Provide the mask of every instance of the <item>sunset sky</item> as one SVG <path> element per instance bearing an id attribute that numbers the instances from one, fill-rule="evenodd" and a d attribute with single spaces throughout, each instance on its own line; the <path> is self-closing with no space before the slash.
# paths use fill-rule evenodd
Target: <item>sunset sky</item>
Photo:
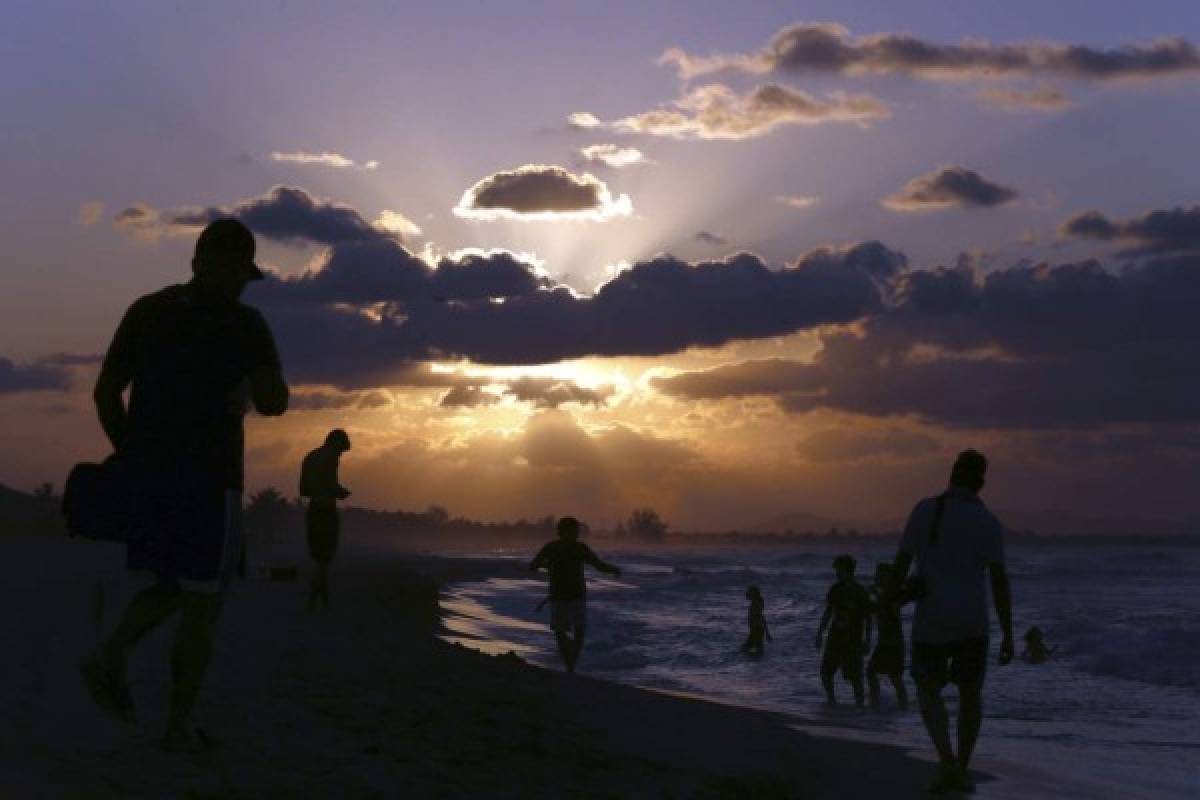
<path id="1" fill-rule="evenodd" d="M 574 513 L 601 526 L 649 504 L 679 529 L 745 528 L 790 510 L 861 522 L 902 518 L 916 498 L 939 489 L 955 451 L 973 445 L 993 459 L 987 498 L 997 509 L 1052 510 L 1099 517 L 1200 518 L 1200 168 L 1200 5 L 1180 2 L 603 2 L 446 2 L 420 8 L 391 3 L 8 3 L 0 31 L 0 238 L 5 247 L 0 298 L 0 482 L 26 490 L 106 451 L 89 399 L 98 361 L 123 311 L 138 296 L 187 278 L 194 237 L 209 219 L 233 214 L 255 231 L 268 279 L 245 293 L 275 329 L 294 400 L 285 418 L 248 420 L 248 489 L 274 484 L 293 494 L 299 459 L 337 425 L 354 439 L 341 474 L 360 506 L 417 509 L 439 503 L 455 514 L 490 520 Z"/>

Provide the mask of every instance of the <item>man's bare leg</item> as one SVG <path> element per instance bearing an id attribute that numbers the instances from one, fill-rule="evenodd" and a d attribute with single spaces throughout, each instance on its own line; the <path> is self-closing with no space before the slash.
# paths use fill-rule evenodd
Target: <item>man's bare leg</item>
<path id="1" fill-rule="evenodd" d="M 938 754 L 941 773 L 938 784 L 948 785 L 948 779 L 957 774 L 957 764 L 950 740 L 948 714 L 941 693 L 941 686 L 923 681 L 918 683 L 918 698 L 922 719 Z"/>
<path id="2" fill-rule="evenodd" d="M 958 763 L 962 778 L 967 779 L 969 764 L 976 744 L 982 721 L 982 687 L 978 685 L 960 687 L 958 728 L 957 732 L 958 744 Z"/>
<path id="3" fill-rule="evenodd" d="M 81 670 L 90 693 L 101 707 L 123 720 L 133 722 L 134 708 L 125 677 L 127 652 L 139 641 L 180 609 L 181 592 L 173 586 L 161 582 L 140 592 L 132 598 L 112 636 L 99 647 L 97 651 L 83 662 Z"/>
<path id="4" fill-rule="evenodd" d="M 869 694 L 869 700 L 871 708 L 877 708 L 881 705 L 880 692 L 880 683 L 878 675 L 873 669 L 868 669 L 867 674 L 867 678 Z"/>
<path id="5" fill-rule="evenodd" d="M 902 674 L 897 673 L 889 676 L 891 682 L 895 690 L 899 707 L 903 710 L 908 710 L 909 702 L 907 691 Z"/>
<path id="6" fill-rule="evenodd" d="M 823 688 L 826 695 L 827 703 L 833 705 L 837 703 L 834 685 L 834 679 L 836 671 L 821 670 L 821 679 Z"/>
<path id="7" fill-rule="evenodd" d="M 565 631 L 556 631 L 555 635 L 558 651 L 565 667 L 568 672 L 572 672 L 574 667 L 573 659 L 574 643 Z"/>
<path id="8" fill-rule="evenodd" d="M 191 738 L 189 726 L 192 710 L 211 659 L 216 626 L 224 597 L 219 593 L 183 592 L 182 614 L 173 645 L 171 656 L 172 686 L 164 744 L 168 747 Z"/>

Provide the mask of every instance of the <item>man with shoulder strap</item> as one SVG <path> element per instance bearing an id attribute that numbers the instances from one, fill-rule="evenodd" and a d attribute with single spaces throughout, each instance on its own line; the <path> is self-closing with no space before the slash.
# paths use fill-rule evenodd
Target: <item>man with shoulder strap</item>
<path id="1" fill-rule="evenodd" d="M 134 707 L 125 676 L 126 654 L 136 643 L 176 613 L 180 615 L 171 653 L 172 685 L 163 748 L 172 751 L 199 749 L 208 740 L 192 731 L 190 715 L 209 663 L 222 599 L 241 554 L 241 493 L 243 486 L 244 415 L 250 402 L 263 416 L 283 415 L 289 398 L 273 338 L 260 312 L 238 301 L 247 283 L 265 277 L 254 262 L 255 244 L 253 234 L 236 219 L 219 219 L 206 226 L 195 245 L 192 280 L 140 298 L 125 312 L 108 350 L 93 394 L 100 422 L 128 476 L 133 493 L 127 554 L 128 568 L 154 573 L 157 583 L 134 596 L 113 635 L 80 665 L 85 684 L 98 706 L 124 722 L 134 722 Z M 128 408 L 122 396 L 130 388 Z"/>
<path id="2" fill-rule="evenodd" d="M 1010 588 L 1004 561 L 1003 525 L 984 505 L 978 495 L 985 482 L 987 459 L 974 449 L 960 452 L 953 466 L 948 489 L 942 495 L 921 500 L 910 514 L 895 562 L 888 595 L 897 598 L 914 559 L 917 566 L 917 603 L 913 627 L 912 675 L 917 685 L 922 718 L 939 756 L 939 772 L 929 791 L 936 793 L 975 790 L 967 772 L 982 721 L 982 691 L 988 655 L 989 620 L 985 574 L 990 577 L 993 600 L 1002 631 L 999 660 L 1001 666 L 1013 660 L 1013 641 Z M 950 740 L 948 715 L 941 693 L 947 682 L 954 682 L 959 688 L 958 752 L 956 756 Z"/>

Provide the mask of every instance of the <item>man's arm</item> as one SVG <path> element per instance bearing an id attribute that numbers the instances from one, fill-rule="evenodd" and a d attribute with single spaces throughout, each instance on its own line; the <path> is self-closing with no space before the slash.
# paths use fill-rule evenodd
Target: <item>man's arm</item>
<path id="1" fill-rule="evenodd" d="M 287 411 L 289 399 L 289 389 L 283 377 L 281 368 L 278 363 L 259 366 L 249 374 L 251 396 L 255 409 L 260 414 L 266 416 L 280 416 Z"/>
<path id="2" fill-rule="evenodd" d="M 1003 562 L 991 562 L 989 566 L 989 571 L 994 605 L 1000 624 L 1003 636 L 999 656 L 1001 665 L 1011 662 L 1014 652 L 1014 641 L 1012 623 L 1011 590 L 1006 568 Z"/>
<path id="3" fill-rule="evenodd" d="M 94 388 L 93 397 L 100 424 L 115 451 L 119 450 L 124 440 L 127 423 L 127 413 L 122 394 L 129 381 L 118 376 L 107 370 L 102 370 Z"/>

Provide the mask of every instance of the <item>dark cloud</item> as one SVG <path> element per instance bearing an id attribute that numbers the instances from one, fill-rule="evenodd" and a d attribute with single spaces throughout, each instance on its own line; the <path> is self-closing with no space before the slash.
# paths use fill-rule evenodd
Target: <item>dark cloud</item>
<path id="1" fill-rule="evenodd" d="M 716 246 L 722 246 L 727 244 L 727 240 L 723 237 L 717 234 L 707 231 L 700 231 L 694 235 L 693 240 L 706 244 Z"/>
<path id="2" fill-rule="evenodd" d="M 781 335 L 825 324 L 852 321 L 881 308 L 890 280 L 905 264 L 903 256 L 877 243 L 813 250 L 783 269 L 771 269 L 756 256 L 744 252 L 719 261 L 689 263 L 665 255 L 633 265 L 589 296 L 549 284 L 538 268 L 502 251 L 443 260 L 431 268 L 395 241 L 336 244 L 320 269 L 294 279 L 270 278 L 251 286 L 246 299 L 262 307 L 276 332 L 289 373 L 306 382 L 348 386 L 386 385 L 408 376 L 415 361 L 463 358 L 490 364 L 538 364 L 591 355 L 662 355 L 695 346 L 717 346 L 733 340 Z"/>
<path id="3" fill-rule="evenodd" d="M 69 388 L 70 382 L 69 363 L 64 363 L 63 358 L 73 358 L 66 356 L 53 356 L 28 363 L 18 364 L 9 359 L 0 357 L 0 394 L 36 391 L 64 391 Z"/>
<path id="4" fill-rule="evenodd" d="M 1067 220 L 1059 228 L 1060 236 L 1106 241 L 1115 241 L 1124 245 L 1123 255 L 1147 255 L 1200 250 L 1200 205 L 1186 209 L 1178 207 L 1171 209 L 1149 211 L 1139 216 L 1121 220 L 1114 220 L 1095 210 L 1086 211 Z"/>
<path id="5" fill-rule="evenodd" d="M 926 458 L 942 449 L 937 440 L 927 434 L 894 426 L 880 429 L 856 427 L 836 427 L 824 428 L 806 436 L 798 442 L 797 449 L 804 458 L 812 462 L 824 464 L 846 462 L 853 462 L 874 458 L 884 458 L 900 460 L 912 458 Z"/>
<path id="6" fill-rule="evenodd" d="M 497 172 L 482 179 L 464 193 L 453 213 L 461 217 L 487 220 L 503 218 L 529 220 L 578 219 L 604 220 L 616 216 L 629 215 L 633 209 L 627 194 L 614 199 L 605 183 L 590 174 L 576 175 L 559 166 L 529 164 L 510 171 Z"/>
<path id="7" fill-rule="evenodd" d="M 191 234 L 217 218 L 232 217 L 241 221 L 257 235 L 283 242 L 305 241 L 328 245 L 349 242 L 367 242 L 396 238 L 394 233 L 370 225 L 356 210 L 345 205 L 315 199 L 302 189 L 277 185 L 264 195 L 241 201 L 231 206 L 212 206 L 160 211 L 144 205 L 136 205 L 120 211 L 115 218 L 117 226 L 135 233 L 150 234 Z"/>
<path id="8" fill-rule="evenodd" d="M 291 393 L 288 410 L 297 411 L 343 410 L 351 409 L 366 410 L 381 408 L 391 405 L 392 399 L 388 393 L 381 391 L 359 392 L 344 392 L 329 390 L 302 389 Z"/>
<path id="9" fill-rule="evenodd" d="M 612 387 L 587 388 L 569 381 L 563 381 L 550 378 L 524 377 L 508 383 L 505 392 L 520 401 L 530 403 L 539 408 L 555 408 L 568 403 L 583 405 L 603 406 L 614 391 Z"/>
<path id="10" fill-rule="evenodd" d="M 583 387 L 573 382 L 549 378 L 527 376 L 504 382 L 500 392 L 484 390 L 483 384 L 492 382 L 486 379 L 480 379 L 480 385 L 468 385 L 456 386 L 444 395 L 440 403 L 443 407 L 457 408 L 493 405 L 501 401 L 506 396 L 510 396 L 521 402 L 528 403 L 539 409 L 553 409 L 568 404 L 603 406 L 614 391 L 611 386 L 592 388 Z"/>
<path id="11" fill-rule="evenodd" d="M 896 304 L 862 322 L 862 331 L 823 334 L 821 350 L 812 362 L 761 360 L 660 379 L 655 384 L 666 393 L 692 398 L 774 395 L 784 409 L 801 412 L 823 407 L 870 415 L 912 415 L 952 426 L 1011 428 L 1085 427 L 1119 423 L 1195 423 L 1200 420 L 1200 374 L 1193 367 L 1200 354 L 1200 328 L 1192 311 L 1200 301 L 1200 259 L 1179 255 L 1108 271 L 1095 262 L 1053 266 L 1023 264 L 982 275 L 966 268 L 908 272 L 897 281 Z"/>
<path id="12" fill-rule="evenodd" d="M 761 85 L 741 96 L 725 85 L 712 84 L 695 88 L 666 108 L 659 108 L 620 119 L 613 123 L 616 129 L 627 132 L 681 138 L 736 140 L 752 138 L 764 135 L 781 125 L 812 125 L 835 122 L 864 124 L 889 117 L 890 111 L 886 104 L 870 95 L 847 95 L 836 91 L 823 100 L 801 91 L 774 84 Z"/>
<path id="13" fill-rule="evenodd" d="M 495 404 L 502 400 L 500 396 L 493 392 L 489 392 L 478 386 L 468 386 L 464 385 L 452 388 L 441 398 L 440 405 L 447 408 L 461 408 Z"/>
<path id="14" fill-rule="evenodd" d="M 933 172 L 913 178 L 899 191 L 884 200 L 884 205 L 894 210 L 909 211 L 950 208 L 976 208 L 997 206 L 1012 201 L 1018 195 L 1015 190 L 990 181 L 973 171 L 959 166 L 944 166 Z"/>
<path id="15" fill-rule="evenodd" d="M 757 73 L 830 72 L 851 75 L 900 75 L 928 79 L 986 79 L 1042 75 L 1094 81 L 1159 77 L 1200 72 L 1200 54 L 1192 43 L 1181 38 L 1168 38 L 1110 49 L 1051 42 L 1004 44 L 968 41 L 958 44 L 942 44 L 899 33 L 883 33 L 853 37 L 845 26 L 832 23 L 796 23 L 778 31 L 763 50 L 750 54 L 695 56 L 675 47 L 665 52 L 659 62 L 674 64 L 685 79 L 728 69 Z"/>

